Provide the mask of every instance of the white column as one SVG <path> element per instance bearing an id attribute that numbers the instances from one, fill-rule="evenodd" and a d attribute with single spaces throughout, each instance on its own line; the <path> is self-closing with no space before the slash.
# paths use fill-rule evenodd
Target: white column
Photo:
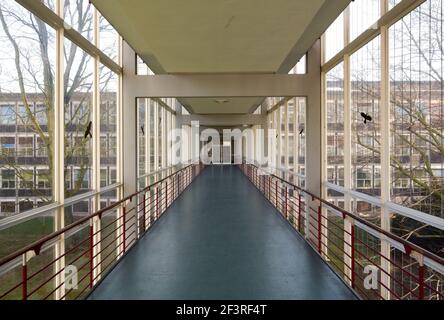
<path id="1" fill-rule="evenodd" d="M 389 37 L 388 26 L 381 26 L 381 99 L 379 111 L 380 111 L 381 131 L 381 182 L 381 201 L 383 205 L 381 212 L 381 228 L 387 231 L 391 232 L 390 213 L 385 204 L 390 200 L 390 188 L 391 184 L 390 165 L 390 140 L 391 136 L 390 127 L 390 90 L 389 67 Z M 385 259 L 381 258 L 381 269 L 388 273 L 381 272 L 381 282 L 385 285 L 381 287 L 381 296 L 386 299 L 390 299 L 390 282 L 391 264 Z M 381 255 L 390 260 L 391 248 L 389 243 L 385 240 L 381 240 Z M 381 15 L 385 14 L 388 10 L 388 0 L 381 0 Z"/>
<path id="2" fill-rule="evenodd" d="M 351 94 L 350 59 L 350 55 L 346 54 L 344 57 L 344 187 L 346 190 L 350 190 L 352 186 L 351 163 L 351 120 Z M 344 220 L 344 250 L 346 254 L 344 256 L 345 265 L 351 267 L 352 263 L 350 258 L 351 254 L 351 246 L 347 244 L 352 242 L 351 236 L 350 236 L 352 225 L 349 220 Z M 348 7 L 344 12 L 344 46 L 348 45 L 350 37 L 350 11 Z M 352 200 L 349 192 L 344 195 L 344 206 L 345 210 L 350 211 L 352 210 L 351 203 Z M 351 270 L 345 266 L 345 273 L 351 280 L 352 276 Z"/>
<path id="3" fill-rule="evenodd" d="M 275 113 L 277 118 L 276 117 L 277 135 L 277 167 L 280 168 L 281 168 L 281 113 L 280 108 L 282 107 L 280 107 L 276 109 Z"/>
<path id="4" fill-rule="evenodd" d="M 285 169 L 288 169 L 289 163 L 289 156 L 288 152 L 289 148 L 288 147 L 289 143 L 289 139 L 288 134 L 289 136 L 288 123 L 289 123 L 288 118 L 288 101 L 283 105 L 284 111 L 284 122 L 285 126 L 284 133 L 284 152 L 283 150 L 284 156 L 284 163 Z"/>
<path id="5" fill-rule="evenodd" d="M 53 172 L 54 202 L 64 204 L 65 186 L 64 181 L 65 177 L 64 166 L 65 137 L 64 96 L 64 29 L 58 29 L 56 32 L 56 60 L 55 89 L 54 130 L 53 148 L 54 152 L 53 158 L 54 167 Z M 63 233 L 59 238 L 55 245 L 55 258 L 60 258 L 56 261 L 54 273 L 58 275 L 55 278 L 55 286 L 60 288 L 55 293 L 55 299 L 58 300 L 65 295 L 65 288 L 64 283 L 65 275 L 63 271 L 65 267 L 65 236 Z M 56 210 L 54 222 L 55 232 L 61 229 L 65 226 L 64 211 L 64 207 L 62 206 Z M 56 11 L 59 16 L 63 18 L 63 4 L 61 0 L 56 0 Z"/>
<path id="6" fill-rule="evenodd" d="M 299 123 L 298 119 L 299 111 L 299 99 L 295 97 L 294 99 L 293 97 L 294 109 L 293 117 L 294 145 L 293 156 L 294 160 L 293 164 L 293 168 L 295 175 L 294 174 L 295 180 L 295 184 L 299 186 L 300 186 L 300 180 L 298 175 L 299 171 L 299 141 L 300 137 L 299 132 Z"/>
<path id="7" fill-rule="evenodd" d="M 159 107 L 157 102 L 154 102 L 154 171 L 157 171 L 159 168 Z"/>
<path id="8" fill-rule="evenodd" d="M 100 86 L 100 64 L 99 57 L 94 58 L 93 83 L 93 103 L 92 110 L 93 134 L 92 141 L 93 139 L 92 168 L 92 189 L 96 191 L 100 191 L 100 180 L 101 176 L 100 163 Z M 95 256 L 92 263 L 93 271 L 94 284 L 100 279 L 100 272 L 101 274 L 100 265 L 101 257 L 100 253 L 101 249 L 100 241 L 101 237 L 100 231 L 101 227 L 101 223 L 99 217 L 94 217 L 91 222 L 95 236 L 93 238 L 93 256 Z M 94 8 L 94 41 L 96 46 L 100 48 L 99 31 L 99 12 Z M 98 194 L 92 198 L 92 213 L 100 209 L 100 194 Z"/>

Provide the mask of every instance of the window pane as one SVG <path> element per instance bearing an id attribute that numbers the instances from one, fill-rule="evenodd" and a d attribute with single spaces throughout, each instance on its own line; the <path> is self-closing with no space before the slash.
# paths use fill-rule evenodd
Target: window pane
<path id="1" fill-rule="evenodd" d="M 333 57 L 340 51 L 344 48 L 344 25 L 343 14 L 341 13 L 338 17 L 330 26 L 325 33 L 325 61 L 329 60 Z"/>
<path id="2" fill-rule="evenodd" d="M 304 55 L 296 64 L 289 72 L 289 74 L 306 74 L 306 63 L 307 63 L 306 59 L 306 55 Z"/>
<path id="3" fill-rule="evenodd" d="M 150 99 L 148 101 L 148 108 L 150 108 L 149 126 L 150 142 L 150 148 L 149 152 L 150 156 L 150 172 L 156 171 L 155 170 L 155 119 L 155 114 L 154 107 L 155 109 L 155 104 L 154 100 Z"/>
<path id="4" fill-rule="evenodd" d="M 370 27 L 379 19 L 380 15 L 380 0 L 356 0 L 350 3 L 350 41 L 353 40 Z"/>
<path id="5" fill-rule="evenodd" d="M 306 98 L 302 97 L 296 98 L 297 117 L 298 124 L 299 126 L 295 132 L 295 134 L 298 140 L 298 157 L 297 161 L 298 165 L 298 169 L 297 173 L 302 176 L 305 176 L 306 156 Z M 305 179 L 299 179 L 299 187 L 305 188 Z"/>
<path id="6" fill-rule="evenodd" d="M 93 6 L 89 0 L 65 0 L 64 7 L 64 17 L 65 23 L 71 26 L 75 30 L 82 34 L 85 38 L 91 42 L 93 41 L 94 32 L 93 31 L 94 27 L 93 18 Z"/>
<path id="7" fill-rule="evenodd" d="M 65 105 L 65 197 L 69 197 L 91 190 L 92 164 L 92 142 L 93 124 L 91 121 L 91 116 L 93 97 L 93 59 L 84 51 L 68 40 L 65 39 L 65 48 L 66 52 L 73 53 L 74 58 L 72 60 L 69 55 L 65 55 L 65 78 L 68 80 L 64 95 Z"/>
<path id="8" fill-rule="evenodd" d="M 55 0 L 42 0 L 41 2 L 46 6 L 53 11 L 55 11 L 56 7 L 55 9 Z"/>
<path id="9" fill-rule="evenodd" d="M 327 119 L 327 152 L 328 174 L 328 181 L 337 185 L 344 186 L 344 102 L 344 74 L 343 63 L 341 63 L 326 74 L 326 81 L 327 95 L 326 99 Z"/>
<path id="10" fill-rule="evenodd" d="M 393 8 L 395 6 L 401 2 L 401 0 L 389 0 L 389 9 Z"/>
<path id="11" fill-rule="evenodd" d="M 117 32 L 111 24 L 101 15 L 99 21 L 100 26 L 99 33 L 99 48 L 112 59 L 117 62 L 118 60 L 118 42 L 119 37 Z"/>
<path id="12" fill-rule="evenodd" d="M 147 126 L 145 122 L 146 115 L 147 109 L 146 104 L 149 99 L 141 98 L 137 99 L 138 103 L 138 127 L 139 125 L 138 132 L 138 161 L 139 165 L 138 168 L 139 172 L 139 176 L 145 175 L 145 160 L 146 162 L 145 155 L 146 155 L 145 148 L 145 141 L 147 134 Z"/>
<path id="13" fill-rule="evenodd" d="M 55 46 L 55 31 L 14 1 L 10 0 L 0 2 L 0 58 L 1 62 L 0 75 L 0 201 L 0 219 L 9 216 L 36 208 L 53 201 L 52 182 L 53 133 Z M 37 172 L 47 180 L 47 184 L 38 184 Z M 38 147 L 45 146 L 46 153 L 38 153 Z"/>
<path id="14" fill-rule="evenodd" d="M 378 36 L 351 56 L 351 108 L 352 130 L 352 189 L 375 196 L 380 196 L 380 124 L 379 113 L 380 91 L 380 37 Z"/>
<path id="15" fill-rule="evenodd" d="M 155 169 L 157 170 L 161 168 L 162 168 L 163 162 L 162 164 L 163 157 L 163 153 L 164 147 L 162 143 L 163 139 L 163 133 L 165 129 L 164 129 L 166 124 L 164 120 L 164 113 L 163 109 L 160 104 L 156 102 L 156 104 L 158 111 L 158 139 L 158 168 Z"/>
<path id="16" fill-rule="evenodd" d="M 116 124 L 118 77 L 114 72 L 104 66 L 101 66 L 100 71 L 100 115 L 101 153 L 101 170 L 104 170 L 109 173 L 113 170 L 116 170 L 116 156 L 117 131 Z M 101 187 L 109 185 L 115 182 L 111 178 L 108 173 L 107 179 L 101 180 Z"/>
<path id="17" fill-rule="evenodd" d="M 154 73 L 141 58 L 137 55 L 136 69 L 137 67 L 136 74 L 139 75 L 154 75 Z"/>

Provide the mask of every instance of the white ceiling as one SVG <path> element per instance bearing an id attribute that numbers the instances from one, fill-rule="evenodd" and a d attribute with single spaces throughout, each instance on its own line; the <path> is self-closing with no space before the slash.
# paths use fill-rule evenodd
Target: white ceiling
<path id="1" fill-rule="evenodd" d="M 287 73 L 346 6 L 351 0 L 126 0 L 92 0 L 93 3 L 156 74 L 168 73 L 173 74 L 244 73 Z M 210 99 L 205 102 L 198 100 L 191 108 L 207 113 L 219 112 L 238 113 L 245 113 L 251 110 L 252 105 L 248 105 L 246 99 L 233 99 L 232 103 L 219 106 L 213 105 Z"/>
<path id="2" fill-rule="evenodd" d="M 307 29 L 314 18 L 328 9 L 332 22 L 348 1 L 343 0 L 183 0 L 94 0 L 92 1 L 104 16 L 117 28 L 124 38 L 153 69 L 162 69 L 166 73 L 242 73 L 277 72 L 280 67 L 302 35 L 312 31 Z M 327 7 L 326 2 L 337 3 L 337 12 L 331 12 L 331 3 Z M 310 46 L 320 34 L 314 34 Z M 329 21 L 318 21 L 320 25 Z M 309 46 L 301 51 L 308 51 Z"/>

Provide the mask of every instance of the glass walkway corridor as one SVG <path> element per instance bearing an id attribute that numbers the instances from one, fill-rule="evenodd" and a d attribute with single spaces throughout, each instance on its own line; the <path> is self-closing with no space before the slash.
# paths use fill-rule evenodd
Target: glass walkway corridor
<path id="1" fill-rule="evenodd" d="M 393 300 L 444 300 L 444 0 L 167 0 L 0 0 L 0 300 L 49 300 L 186 299 Z"/>
<path id="2" fill-rule="evenodd" d="M 166 215 L 145 236 L 120 264 L 109 275 L 91 295 L 90 299 L 216 299 L 221 300 L 244 299 L 355 299 L 354 295 L 300 236 L 284 221 L 273 207 L 242 173 L 239 168 L 232 166 L 214 166 L 206 169 L 169 209 Z"/>

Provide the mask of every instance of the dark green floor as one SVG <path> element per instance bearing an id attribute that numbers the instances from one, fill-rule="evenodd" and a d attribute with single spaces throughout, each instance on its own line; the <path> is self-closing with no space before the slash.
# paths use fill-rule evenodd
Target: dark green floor
<path id="1" fill-rule="evenodd" d="M 355 297 L 314 252 L 275 212 L 275 210 L 247 179 L 236 166 L 213 166 L 207 168 L 172 206 L 168 211 L 90 296 L 91 299 L 355 299 Z"/>

